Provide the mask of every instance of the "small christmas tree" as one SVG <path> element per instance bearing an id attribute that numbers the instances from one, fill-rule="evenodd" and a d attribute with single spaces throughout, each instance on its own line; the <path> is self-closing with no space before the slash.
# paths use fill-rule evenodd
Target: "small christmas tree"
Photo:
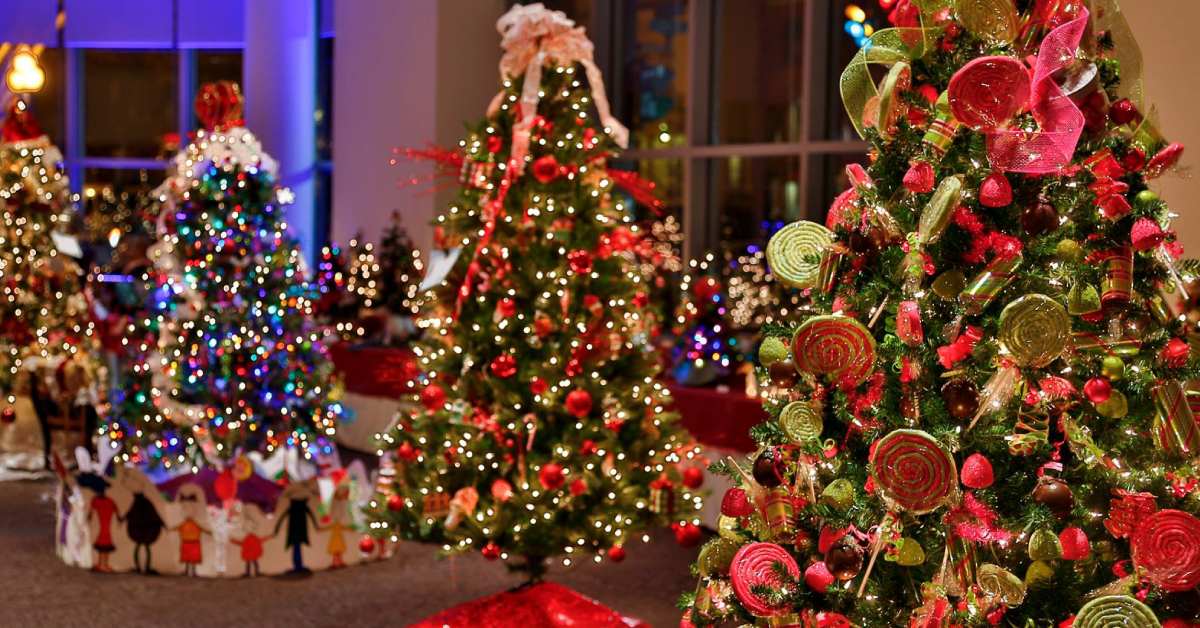
<path id="1" fill-rule="evenodd" d="M 77 262 L 58 248 L 61 235 L 68 229 L 73 213 L 67 179 L 59 170 L 62 154 L 41 131 L 22 96 L 11 96 L 0 131 L 0 422 L 8 424 L 16 420 L 16 396 L 30 396 L 43 424 L 49 417 L 68 414 L 79 404 L 72 394 L 78 386 L 46 376 L 64 372 L 67 362 L 76 362 L 92 375 L 86 385 L 95 385 L 96 365 L 94 361 L 95 338 L 82 285 L 82 272 Z M 85 434 L 88 443 L 93 434 Z"/>
<path id="2" fill-rule="evenodd" d="M 874 34 L 844 72 L 840 86 L 851 120 L 871 145 L 870 166 L 847 168 L 853 186 L 834 201 L 825 226 L 801 220 L 771 237 L 766 254 L 776 280 L 811 292 L 811 301 L 786 325 L 767 326 L 758 356 L 770 380 L 765 405 L 773 419 L 752 431 L 760 449 L 748 461 L 717 464 L 738 483 L 723 496 L 718 536 L 700 550 L 697 590 L 684 596 L 685 625 L 908 626 L 1184 626 L 1200 617 L 1200 426 L 1184 384 L 1200 375 L 1185 311 L 1187 266 L 1175 262 L 1181 250 L 1169 228 L 1171 212 L 1147 184 L 1177 163 L 1183 147 L 1165 142 L 1138 106 L 1140 61 L 1116 2 L 899 1 L 890 17 L 897 27 Z"/>
<path id="3" fill-rule="evenodd" d="M 424 265 L 419 251 L 415 246 L 402 224 L 399 212 L 393 212 L 391 221 L 380 244 L 378 256 L 379 274 L 379 293 L 384 295 L 382 301 L 386 309 L 394 315 L 409 316 L 416 315 L 419 310 L 418 289 L 424 274 Z"/>
<path id="4" fill-rule="evenodd" d="M 373 245 L 357 236 L 352 238 L 345 249 L 335 243 L 323 247 L 316 274 L 315 281 L 320 297 L 315 307 L 316 318 L 342 340 L 361 340 L 368 333 L 363 321 L 365 312 L 376 306 L 379 294 L 378 279 L 380 268 L 375 256 Z"/>
<path id="5" fill-rule="evenodd" d="M 125 444 L 121 459 L 168 466 L 220 464 L 242 453 L 287 447 L 300 449 L 307 455 L 332 451 L 331 439 L 341 413 L 320 333 L 310 320 L 315 292 L 305 278 L 303 261 L 295 240 L 288 234 L 284 214 L 288 191 L 276 186 L 275 163 L 263 152 L 257 139 L 241 125 L 241 97 L 235 83 L 206 84 L 197 99 L 197 112 L 206 126 L 175 159 L 174 168 L 161 191 L 167 234 L 152 248 L 160 309 L 144 321 L 157 332 L 159 356 L 136 362 L 132 376 L 138 387 L 125 392 L 129 410 L 117 414 L 110 429 Z"/>
<path id="6" fill-rule="evenodd" d="M 463 246 L 458 262 L 430 307 L 433 319 L 416 351 L 427 374 L 417 408 L 383 438 L 383 448 L 397 459 L 394 492 L 378 494 L 370 509 L 373 533 L 386 539 L 409 538 L 441 544 L 449 552 L 479 551 L 489 558 L 512 558 L 529 577 L 540 577 L 548 557 L 561 555 L 564 564 L 604 555 L 619 561 L 633 536 L 656 524 L 675 522 L 678 536 L 689 542 L 699 538 L 694 515 L 701 499 L 691 491 L 703 477 L 693 461 L 696 452 L 674 424 L 665 387 L 656 380 L 657 362 L 648 349 L 646 282 L 631 255 L 642 239 L 629 208 L 614 200 L 606 164 L 623 143 L 624 129 L 607 115 L 600 75 L 592 62 L 590 41 L 565 15 L 534 5 L 517 5 L 498 23 L 504 36 L 503 87 L 488 115 L 462 142 L 462 187 L 459 199 L 436 223 L 446 241 Z M 589 112 L 597 105 L 599 120 Z"/>
<path id="7" fill-rule="evenodd" d="M 717 383 L 735 369 L 740 357 L 737 351 L 737 342 L 729 328 L 727 298 L 722 282 L 725 263 L 715 253 L 710 253 L 702 260 L 693 259 L 689 263 L 689 270 L 680 285 L 680 303 L 676 310 L 673 332 L 676 338 L 673 353 L 672 375 L 677 382 L 686 386 L 703 386 Z"/>

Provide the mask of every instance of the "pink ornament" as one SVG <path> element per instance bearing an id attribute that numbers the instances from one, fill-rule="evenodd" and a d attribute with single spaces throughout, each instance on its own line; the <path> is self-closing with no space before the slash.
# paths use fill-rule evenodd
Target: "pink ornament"
<path id="1" fill-rule="evenodd" d="M 1161 228 L 1153 219 L 1143 217 L 1138 219 L 1131 228 L 1131 242 L 1134 249 L 1138 251 L 1147 251 L 1153 249 L 1163 242 L 1166 236 L 1165 232 Z"/>
<path id="2" fill-rule="evenodd" d="M 1059 539 L 1062 550 L 1062 558 L 1066 560 L 1082 560 L 1087 558 L 1090 554 L 1090 542 L 1085 532 L 1079 527 L 1072 526 L 1063 529 L 1059 535 Z"/>
<path id="3" fill-rule="evenodd" d="M 994 483 L 994 472 L 990 461 L 980 453 L 974 453 L 964 461 L 960 474 L 960 478 L 963 485 L 973 489 L 986 489 Z"/>
<path id="4" fill-rule="evenodd" d="M 916 194 L 923 194 L 932 192 L 935 186 L 935 174 L 932 166 L 927 161 L 916 161 L 910 167 L 903 179 L 903 185 L 910 192 Z"/>
<path id="5" fill-rule="evenodd" d="M 804 579 L 807 586 L 817 592 L 825 593 L 835 580 L 834 576 L 830 571 L 828 567 L 823 561 L 811 563 L 806 569 L 804 575 Z"/>
<path id="6" fill-rule="evenodd" d="M 730 578 L 735 594 L 746 609 L 755 616 L 767 617 L 785 614 L 789 607 L 774 605 L 771 600 L 760 596 L 754 591 L 761 587 L 775 588 L 784 584 L 777 570 L 780 566 L 793 578 L 798 578 L 800 574 L 799 567 L 792 556 L 784 549 L 776 544 L 759 542 L 745 545 L 735 554 L 730 567 Z"/>
<path id="7" fill-rule="evenodd" d="M 1173 169 L 1178 163 L 1181 158 L 1184 151 L 1184 145 L 1179 143 L 1172 143 L 1158 152 L 1150 161 L 1147 167 L 1145 175 L 1147 179 L 1157 178 L 1167 171 Z"/>
<path id="8" fill-rule="evenodd" d="M 1112 391 L 1111 383 L 1105 378 L 1096 377 L 1089 380 L 1084 386 L 1084 395 L 1094 404 L 1100 404 L 1105 402 L 1111 397 Z"/>
<path id="9" fill-rule="evenodd" d="M 498 479 L 493 482 L 490 490 L 492 497 L 498 502 L 503 503 L 508 501 L 513 496 L 513 487 L 509 482 L 503 479 Z"/>
<path id="10" fill-rule="evenodd" d="M 896 320 L 896 332 L 901 341 L 910 346 L 918 346 L 923 343 L 924 337 L 919 304 L 915 301 L 910 300 L 899 303 Z"/>
<path id="11" fill-rule="evenodd" d="M 1007 177 L 1003 173 L 995 172 L 984 179 L 980 186 L 979 199 L 980 204 L 989 208 L 999 208 L 1009 206 L 1013 201 L 1013 190 Z"/>

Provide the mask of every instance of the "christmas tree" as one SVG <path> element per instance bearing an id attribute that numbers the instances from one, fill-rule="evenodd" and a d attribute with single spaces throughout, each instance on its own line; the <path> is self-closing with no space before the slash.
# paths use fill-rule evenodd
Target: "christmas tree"
<path id="1" fill-rule="evenodd" d="M 251 132 L 241 126 L 241 97 L 235 83 L 206 84 L 197 99 L 197 113 L 206 126 L 177 157 L 162 190 L 161 238 L 150 253 L 155 265 L 157 309 L 141 321 L 157 336 L 158 354 L 134 361 L 129 387 L 118 404 L 126 409 L 114 413 L 110 433 L 125 445 L 121 459 L 162 466 L 219 465 L 243 453 L 288 447 L 302 450 L 307 455 L 332 451 L 331 439 L 341 413 L 320 333 L 309 319 L 316 292 L 308 283 L 298 245 L 288 233 L 284 212 L 289 192 L 276 184 L 276 166 Z M 143 354 L 146 340 L 136 328 L 129 333 Z"/>
<path id="2" fill-rule="evenodd" d="M 1137 48 L 1115 2 L 899 0 L 890 16 L 896 28 L 874 34 L 842 75 L 842 94 L 852 121 L 871 145 L 870 166 L 847 169 L 854 186 L 835 200 L 825 225 L 798 221 L 771 238 L 766 253 L 776 280 L 811 291 L 811 303 L 787 324 L 767 327 L 759 352 L 771 420 L 753 430 L 760 448 L 749 461 L 718 464 L 738 484 L 724 495 L 718 536 L 702 548 L 698 562 L 699 586 L 684 597 L 685 625 L 733 624 L 827 626 L 1183 626 L 1200 617 L 1199 425 L 1184 383 L 1200 374 L 1184 309 L 1189 265 L 1180 262 L 1167 206 L 1146 185 L 1176 164 L 1183 147 L 1166 142 L 1140 110 Z"/>
<path id="3" fill-rule="evenodd" d="M 424 275 L 424 264 L 417 249 L 402 224 L 399 212 L 393 212 L 391 221 L 380 243 L 378 258 L 379 270 L 379 291 L 383 296 L 383 304 L 389 312 L 396 315 L 413 316 L 419 312 L 418 288 Z"/>
<path id="4" fill-rule="evenodd" d="M 377 278 L 381 270 L 374 253 L 374 245 L 357 236 L 352 238 L 345 249 L 336 243 L 323 247 L 316 274 L 315 281 L 320 297 L 315 308 L 316 318 L 337 336 L 346 341 L 362 339 L 368 332 L 362 323 L 364 311 L 375 307 L 380 292 Z"/>
<path id="5" fill-rule="evenodd" d="M 393 491 L 380 491 L 370 506 L 373 534 L 386 539 L 410 538 L 441 544 L 447 553 L 479 551 L 489 558 L 512 559 L 529 577 L 540 577 L 548 557 L 561 555 L 564 564 L 604 555 L 618 561 L 635 535 L 656 524 L 674 521 L 678 537 L 689 542 L 699 538 L 694 515 L 701 499 L 691 491 L 703 477 L 693 461 L 696 451 L 675 426 L 665 387 L 656 380 L 657 364 L 648 347 L 646 283 L 631 255 L 643 236 L 632 224 L 632 209 L 615 200 L 606 164 L 624 142 L 625 131 L 609 114 L 588 39 L 563 13 L 546 11 L 541 5 L 517 5 L 499 21 L 506 52 L 501 63 L 504 85 L 485 119 L 462 141 L 462 186 L 458 201 L 436 221 L 442 240 L 462 246 L 457 263 L 431 303 L 425 339 L 415 347 L 426 375 L 417 408 L 382 438 L 385 455 L 397 458 Z"/>
<path id="6" fill-rule="evenodd" d="M 61 242 L 70 244 L 72 239 L 61 236 L 68 228 L 73 213 L 67 179 L 58 169 L 63 155 L 42 132 L 23 98 L 18 95 L 10 96 L 0 134 L 0 286 L 0 421 L 11 424 L 16 418 L 16 396 L 30 396 L 43 425 L 49 415 L 65 414 L 77 405 L 64 381 L 49 387 L 45 376 L 64 366 L 64 360 L 89 362 L 96 343 L 82 287 L 82 274 L 78 263 L 59 247 Z M 94 373 L 94 365 L 84 370 Z"/>
<path id="7" fill-rule="evenodd" d="M 673 330 L 676 339 L 673 351 L 672 375 L 677 382 L 689 386 L 702 386 L 716 383 L 733 371 L 741 356 L 736 352 L 737 340 L 733 337 L 728 321 L 727 295 L 722 285 L 724 262 L 710 252 L 703 260 L 692 259 L 689 263 L 689 270 L 680 285 L 680 303 L 677 307 Z"/>

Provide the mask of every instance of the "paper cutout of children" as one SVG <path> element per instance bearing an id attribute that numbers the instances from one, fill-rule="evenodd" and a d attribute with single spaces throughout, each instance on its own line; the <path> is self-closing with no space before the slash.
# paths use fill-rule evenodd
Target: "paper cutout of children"
<path id="1" fill-rule="evenodd" d="M 112 536 L 112 522 L 114 518 L 120 519 L 115 501 L 106 494 L 109 484 L 107 480 L 99 475 L 89 472 L 79 474 L 77 481 L 80 485 L 91 490 L 95 493 L 89 504 L 88 519 L 89 523 L 94 516 L 98 522 L 98 531 L 92 543 L 97 555 L 97 560 L 92 569 L 98 572 L 109 573 L 113 571 L 109 565 L 109 556 L 115 549 Z"/>
<path id="2" fill-rule="evenodd" d="M 197 484 L 184 484 L 177 493 L 176 499 L 182 511 L 184 519 L 180 524 L 171 529 L 178 532 L 180 540 L 180 561 L 184 566 L 184 576 L 196 576 L 196 568 L 203 560 L 201 539 L 203 534 L 212 533 L 199 522 L 207 519 L 207 513 L 204 489 Z"/>
<path id="3" fill-rule="evenodd" d="M 332 558 L 331 569 L 346 567 L 343 557 L 347 547 L 345 536 L 346 529 L 352 525 L 349 504 L 349 486 L 347 482 L 340 482 L 335 490 L 330 503 L 329 512 L 329 524 L 326 529 L 329 533 L 329 540 L 327 546 L 327 551 Z"/>
<path id="4" fill-rule="evenodd" d="M 132 494 L 133 500 L 124 517 L 129 538 L 134 544 L 133 559 L 135 571 L 146 574 L 158 574 L 151 566 L 151 548 L 158 539 L 166 526 L 155 503 L 149 496 L 158 497 L 157 489 L 145 474 L 136 468 L 117 466 L 118 483 Z"/>
<path id="5" fill-rule="evenodd" d="M 310 520 L 314 527 L 319 527 L 316 517 L 309 504 L 310 500 L 316 493 L 310 481 L 299 481 L 288 485 L 279 496 L 277 508 L 277 521 L 273 532 L 277 534 L 286 520 L 287 528 L 284 547 L 292 549 L 292 575 L 302 575 L 312 573 L 303 563 L 302 547 L 309 544 L 309 532 L 308 525 Z"/>
<path id="6" fill-rule="evenodd" d="M 231 540 L 236 545 L 240 547 L 240 555 L 245 565 L 244 577 L 256 577 L 260 575 L 259 561 L 263 554 L 265 537 L 258 534 L 263 528 L 265 517 L 262 511 L 257 505 L 242 503 L 240 507 L 240 527 L 243 532 L 243 538 Z"/>

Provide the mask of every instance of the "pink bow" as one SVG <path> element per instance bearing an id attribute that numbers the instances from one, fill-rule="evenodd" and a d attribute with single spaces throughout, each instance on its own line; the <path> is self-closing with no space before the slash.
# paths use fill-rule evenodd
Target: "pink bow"
<path id="1" fill-rule="evenodd" d="M 1068 66 L 1073 60 L 1087 26 L 1090 13 L 1083 8 L 1078 17 L 1054 29 L 1043 40 L 1035 63 L 1030 109 L 1041 130 L 1001 129 L 990 132 L 987 139 L 989 160 L 994 168 L 1011 172 L 1034 174 L 1044 174 L 1056 172 L 1070 163 L 1085 124 L 1085 117 L 1078 107 L 1062 90 L 1053 78 L 1054 73 Z"/>

